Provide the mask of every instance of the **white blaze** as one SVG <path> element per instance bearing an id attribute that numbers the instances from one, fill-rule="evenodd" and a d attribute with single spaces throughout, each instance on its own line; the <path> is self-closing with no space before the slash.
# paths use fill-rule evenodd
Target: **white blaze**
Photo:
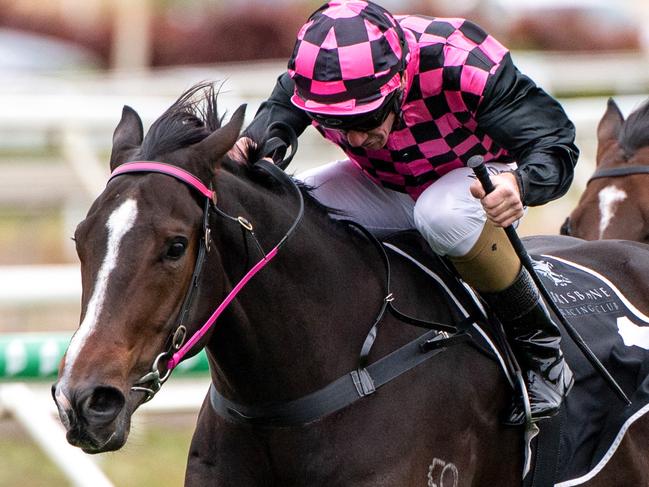
<path id="1" fill-rule="evenodd" d="M 97 275 L 92 296 L 89 301 L 84 319 L 71 341 L 66 354 L 66 363 L 62 379 L 66 379 L 68 372 L 73 365 L 79 353 L 87 339 L 94 332 L 102 310 L 111 272 L 115 269 L 118 259 L 118 255 L 121 243 L 127 232 L 133 227 L 137 214 L 137 202 L 132 199 L 128 199 L 111 214 L 107 221 L 108 237 L 106 255 Z"/>
<path id="2" fill-rule="evenodd" d="M 607 186 L 599 192 L 599 201 L 600 219 L 599 232 L 600 230 L 599 239 L 603 238 L 604 233 L 613 218 L 617 204 L 627 198 L 627 194 L 623 191 L 614 186 Z"/>

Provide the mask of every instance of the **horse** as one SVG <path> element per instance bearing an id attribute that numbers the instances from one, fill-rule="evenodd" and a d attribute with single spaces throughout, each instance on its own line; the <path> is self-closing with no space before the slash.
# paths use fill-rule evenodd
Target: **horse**
<path id="1" fill-rule="evenodd" d="M 459 282 L 446 277 L 438 283 L 414 261 L 397 252 L 386 260 L 383 248 L 359 228 L 337 217 L 278 167 L 260 162 L 252 152 L 244 163 L 228 154 L 240 134 L 245 107 L 238 108 L 225 125 L 216 110 L 216 94 L 205 82 L 188 89 L 145 133 L 138 113 L 126 105 L 114 132 L 110 166 L 113 175 L 74 233 L 83 286 L 80 324 L 61 362 L 52 393 L 69 442 L 90 454 L 118 450 L 127 440 L 132 416 L 140 405 L 153 398 L 178 362 L 205 348 L 211 369 L 211 384 L 200 410 L 188 455 L 185 484 L 189 486 L 520 486 L 525 462 L 523 427 L 505 426 L 498 417 L 511 400 L 512 389 L 499 360 L 457 331 L 474 319 L 472 311 L 464 313 L 447 291 Z M 533 249 L 588 263 L 610 277 L 647 313 L 649 254 L 631 243 L 599 243 L 559 237 L 536 244 Z M 605 469 L 589 485 L 649 485 L 648 469 L 635 466 L 646 454 L 647 425 L 639 420 L 629 431 Z M 414 251 L 423 241 L 408 235 L 393 240 Z M 438 323 L 439 331 L 425 331 L 410 325 L 420 319 Z M 384 313 L 387 306 L 397 303 L 401 312 Z M 632 269 L 620 267 L 620 260 L 634 262 Z"/>
<path id="2" fill-rule="evenodd" d="M 598 125 L 597 132 L 597 145 L 596 168 L 579 200 L 578 204 L 561 227 L 560 233 L 589 240 L 606 239 L 623 239 L 649 243 L 649 194 L 646 190 L 647 178 L 649 171 L 649 102 L 645 102 L 641 107 L 631 113 L 626 121 L 614 100 L 609 98 L 606 110 Z"/>

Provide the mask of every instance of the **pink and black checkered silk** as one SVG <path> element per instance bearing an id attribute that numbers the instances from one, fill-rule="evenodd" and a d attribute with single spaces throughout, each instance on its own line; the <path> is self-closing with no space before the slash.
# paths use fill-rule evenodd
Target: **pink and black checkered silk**
<path id="1" fill-rule="evenodd" d="M 465 164 L 472 155 L 483 154 L 486 161 L 512 162 L 513 158 L 480 129 L 475 118 L 487 84 L 508 52 L 501 44 L 473 23 L 460 18 L 431 18 L 420 16 L 396 16 L 406 38 L 410 54 L 406 70 L 408 84 L 398 121 L 389 136 L 386 146 L 378 151 L 350 146 L 344 133 L 313 124 L 325 137 L 340 146 L 352 160 L 377 182 L 388 188 L 408 193 L 416 200 L 425 189 L 442 175 Z"/>
<path id="2" fill-rule="evenodd" d="M 296 92 L 291 101 L 301 109 L 324 114 L 349 115 L 368 112 L 380 106 L 387 95 L 400 87 L 401 80 L 400 73 L 403 69 L 407 52 L 402 30 L 392 15 L 381 7 L 373 3 L 359 0 L 340 0 L 329 2 L 311 16 L 298 33 L 295 48 L 288 64 L 288 73 L 295 82 Z"/>

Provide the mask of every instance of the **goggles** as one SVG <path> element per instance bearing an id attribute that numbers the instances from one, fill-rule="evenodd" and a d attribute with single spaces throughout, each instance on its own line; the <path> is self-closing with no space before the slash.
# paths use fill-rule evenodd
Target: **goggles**
<path id="1" fill-rule="evenodd" d="M 328 129 L 339 130 L 345 132 L 349 131 L 368 132 L 378 127 L 383 124 L 391 112 L 396 112 L 400 98 L 400 90 L 396 90 L 387 96 L 383 104 L 378 108 L 369 112 L 353 115 L 332 115 L 306 111 L 307 115 L 313 120 L 323 127 Z"/>

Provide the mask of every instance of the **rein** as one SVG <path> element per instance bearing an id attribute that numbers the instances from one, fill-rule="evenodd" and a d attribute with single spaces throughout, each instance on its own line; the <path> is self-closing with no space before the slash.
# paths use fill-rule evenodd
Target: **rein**
<path id="1" fill-rule="evenodd" d="M 170 176 L 184 183 L 205 197 L 203 221 L 203 231 L 191 281 L 184 300 L 175 330 L 172 334 L 170 347 L 156 357 L 149 372 L 136 381 L 132 390 L 146 393 L 144 403 L 152 399 L 169 377 L 172 371 L 192 348 L 210 329 L 229 304 L 247 283 L 276 256 L 280 249 L 294 232 L 301 220 L 304 212 L 304 201 L 301 192 L 285 173 L 273 164 L 260 159 L 256 164 L 280 181 L 287 181 L 298 197 L 300 205 L 298 213 L 289 229 L 281 240 L 268 253 L 264 252 L 254 233 L 252 224 L 242 216 L 233 217 L 222 210 L 216 205 L 216 194 L 194 175 L 176 166 L 154 161 L 138 161 L 122 164 L 110 175 L 109 182 L 119 175 L 138 173 L 158 173 Z M 206 255 L 210 248 L 210 235 L 209 222 L 210 208 L 225 219 L 239 224 L 251 235 L 257 247 L 262 253 L 262 257 L 243 277 L 233 288 L 200 329 L 186 341 L 186 328 L 184 322 L 192 303 L 199 281 Z M 159 366 L 162 359 L 167 359 L 166 369 L 161 375 Z"/>
<path id="2" fill-rule="evenodd" d="M 598 179 L 612 177 L 622 177 L 631 175 L 642 174 L 649 174 L 649 166 L 625 166 L 623 167 L 619 167 L 606 169 L 602 169 L 598 170 L 592 175 L 587 184 L 593 180 Z"/>

